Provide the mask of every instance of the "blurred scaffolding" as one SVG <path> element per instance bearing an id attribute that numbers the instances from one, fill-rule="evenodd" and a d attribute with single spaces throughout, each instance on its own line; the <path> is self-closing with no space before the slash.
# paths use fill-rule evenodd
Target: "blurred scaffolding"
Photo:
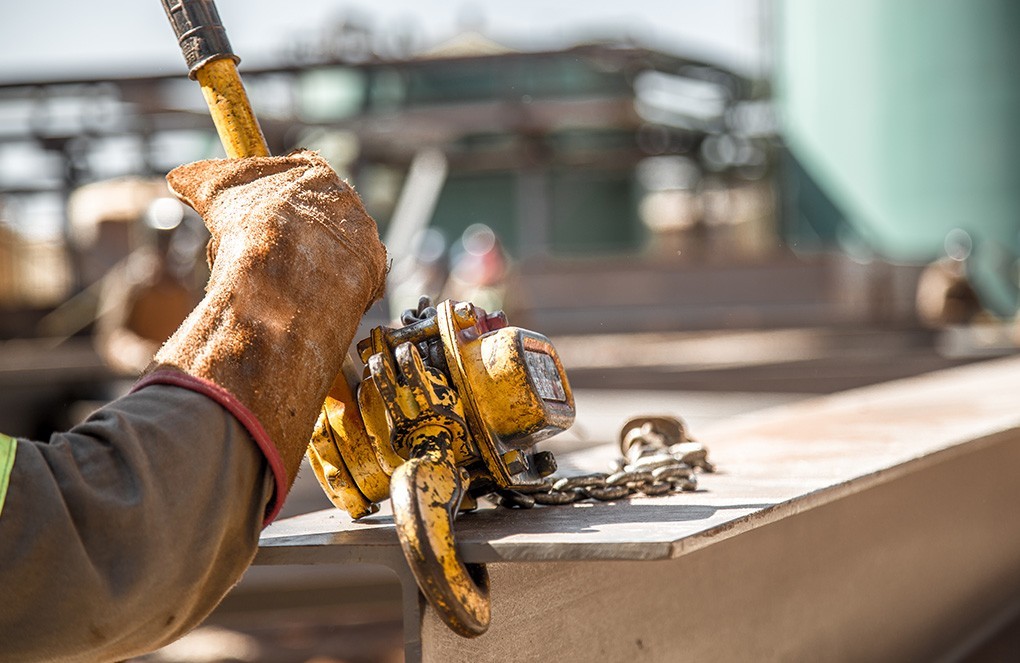
<path id="1" fill-rule="evenodd" d="M 475 224 L 487 225 L 523 271 L 559 258 L 617 255 L 687 260 L 745 258 L 775 253 L 769 159 L 770 118 L 765 85 L 714 65 L 626 43 L 599 43 L 546 52 L 517 52 L 471 32 L 412 57 L 389 60 L 348 47 L 323 49 L 327 55 L 316 59 L 304 53 L 303 64 L 245 71 L 245 77 L 273 153 L 283 153 L 299 145 L 319 149 L 341 173 L 351 178 L 387 237 L 400 277 L 428 228 L 450 241 Z M 72 233 L 64 211 L 69 193 L 83 184 L 123 175 L 158 176 L 180 163 L 219 153 L 200 94 L 181 76 L 40 82 L 0 85 L 0 189 L 9 206 L 19 210 L 13 225 L 52 240 L 69 239 Z M 67 297 L 95 280 L 69 245 Z M 334 44 L 359 44 L 356 26 L 332 33 Z M 410 293 L 394 309 L 417 301 Z"/>

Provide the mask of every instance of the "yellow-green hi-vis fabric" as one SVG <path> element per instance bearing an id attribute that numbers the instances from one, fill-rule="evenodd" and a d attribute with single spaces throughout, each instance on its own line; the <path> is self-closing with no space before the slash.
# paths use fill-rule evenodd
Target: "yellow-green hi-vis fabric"
<path id="1" fill-rule="evenodd" d="M 15 439 L 0 433 L 0 516 L 2 514 L 9 483 L 9 479 L 12 471 L 17 447 L 17 443 Z"/>

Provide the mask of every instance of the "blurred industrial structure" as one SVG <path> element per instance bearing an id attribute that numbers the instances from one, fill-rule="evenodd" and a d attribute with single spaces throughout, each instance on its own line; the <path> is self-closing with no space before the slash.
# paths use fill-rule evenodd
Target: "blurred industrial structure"
<path id="1" fill-rule="evenodd" d="M 642 262 L 669 245 L 668 264 L 700 255 L 767 254 L 773 241 L 767 141 L 770 127 L 760 85 L 708 64 L 625 44 L 594 44 L 554 52 L 516 53 L 471 32 L 417 57 L 391 61 L 339 49 L 320 61 L 244 72 L 272 152 L 281 154 L 299 145 L 318 149 L 356 185 L 389 242 L 395 265 L 391 293 L 416 301 L 420 256 L 426 229 L 442 257 L 467 227 L 488 226 L 521 275 L 547 274 L 550 260 L 572 256 L 628 256 L 623 263 Z M 0 298 L 5 308 L 2 338 L 55 338 L 64 352 L 93 329 L 102 274 L 128 256 L 131 220 L 119 212 L 90 211 L 113 221 L 89 224 L 85 242 L 81 223 L 73 223 L 68 202 L 80 187 L 111 178 L 159 176 L 180 163 L 218 155 L 219 147 L 200 96 L 183 76 L 33 82 L 0 86 L 0 183 L 4 256 Z M 560 306 L 553 301 L 536 301 L 526 278 L 513 288 L 507 305 L 525 309 Z M 560 329 L 579 331 L 589 322 L 581 315 Z M 356 43 L 351 34 L 340 32 L 334 43 Z M 741 241 L 713 241 L 718 234 L 740 235 Z M 605 297 L 605 291 L 578 298 L 578 302 Z M 429 286 L 443 289 L 443 278 Z"/>
<path id="2" fill-rule="evenodd" d="M 450 163 L 427 222 L 453 238 L 474 222 L 490 225 L 513 257 L 633 253 L 646 246 L 649 234 L 700 233 L 698 225 L 735 224 L 734 214 L 762 227 L 739 250 L 754 252 L 771 232 L 769 192 L 743 190 L 768 174 L 767 138 L 772 129 L 761 85 L 707 64 L 622 44 L 599 44 L 546 53 L 516 53 L 469 33 L 415 58 L 401 61 L 327 62 L 244 72 L 271 148 L 278 153 L 301 145 L 317 148 L 357 185 L 373 215 L 385 225 L 390 218 L 414 157 L 433 147 Z M 9 220 L 22 229 L 47 215 L 49 232 L 67 231 L 62 214 L 62 201 L 76 186 L 118 175 L 158 175 L 182 162 L 216 155 L 218 147 L 199 96 L 180 76 L 96 81 L 55 81 L 0 87 L 3 118 L 0 166 L 18 161 L 23 168 L 0 167 Z M 727 191 L 745 191 L 750 203 L 730 201 Z"/>
<path id="3" fill-rule="evenodd" d="M 471 31 L 416 56 L 384 58 L 366 51 L 364 33 L 356 25 L 332 32 L 331 48 L 301 56 L 300 63 L 243 72 L 272 152 L 281 154 L 300 145 L 320 150 L 356 186 L 380 226 L 393 260 L 388 305 L 369 312 L 375 324 L 417 301 L 418 294 L 474 296 L 508 309 L 516 322 L 555 335 L 837 326 L 914 327 L 914 292 L 920 268 L 848 257 L 833 243 L 806 241 L 800 211 L 777 197 L 783 149 L 776 133 L 768 81 L 750 79 L 710 63 L 656 51 L 628 42 L 598 43 L 545 52 L 516 52 Z M 221 154 L 200 93 L 181 75 L 93 80 L 58 80 L 0 85 L 0 254 L 0 300 L 5 308 L 0 334 L 5 339 L 46 338 L 41 351 L 70 353 L 70 364 L 90 366 L 83 387 L 95 399 L 105 392 L 93 388 L 111 374 L 89 347 L 102 286 L 96 260 L 111 268 L 131 252 L 126 239 L 112 226 L 85 244 L 67 212 L 70 196 L 83 185 L 125 176 L 158 177 L 178 164 Z M 483 259 L 458 237 L 485 227 L 497 243 Z"/>

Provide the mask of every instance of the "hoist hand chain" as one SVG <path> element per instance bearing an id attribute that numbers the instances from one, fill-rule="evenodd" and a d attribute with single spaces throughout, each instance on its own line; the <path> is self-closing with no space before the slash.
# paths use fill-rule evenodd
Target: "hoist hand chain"
<path id="1" fill-rule="evenodd" d="M 706 447 L 688 438 L 683 422 L 673 417 L 640 417 L 625 424 L 621 433 L 621 446 L 624 456 L 613 463 L 613 473 L 595 473 L 569 477 L 548 477 L 535 485 L 509 490 L 497 491 L 499 505 L 508 508 L 532 508 L 535 504 L 550 505 L 563 505 L 586 499 L 614 501 L 633 495 L 657 496 L 696 490 L 698 485 L 697 472 L 714 472 L 716 467 L 708 460 Z"/>
<path id="2" fill-rule="evenodd" d="M 430 297 L 426 296 L 420 296 L 417 307 L 413 309 L 407 309 L 403 311 L 400 317 L 401 324 L 407 326 L 428 318 L 435 318 L 438 314 L 438 310 L 433 305 Z"/>

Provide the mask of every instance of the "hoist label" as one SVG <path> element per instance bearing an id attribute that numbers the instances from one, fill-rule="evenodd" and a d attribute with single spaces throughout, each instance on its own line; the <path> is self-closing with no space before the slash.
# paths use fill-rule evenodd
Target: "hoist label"
<path id="1" fill-rule="evenodd" d="M 560 378 L 559 372 L 553 359 L 548 354 L 525 350 L 525 361 L 529 372 L 540 396 L 546 400 L 566 402 L 566 393 Z"/>

